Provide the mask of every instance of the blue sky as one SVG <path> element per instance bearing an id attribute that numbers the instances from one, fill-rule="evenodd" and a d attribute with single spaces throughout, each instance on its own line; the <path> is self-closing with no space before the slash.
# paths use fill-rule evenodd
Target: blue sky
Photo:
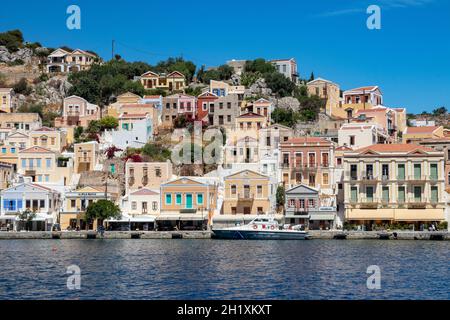
<path id="1" fill-rule="evenodd" d="M 107 0 L 48 0 L 44 3 L 40 1 L 30 1 L 19 9 L 15 1 L 5 1 L 0 12 L 0 31 L 21 28 L 27 41 L 39 41 L 44 45 L 55 47 L 63 45 L 97 51 L 105 60 L 111 57 L 111 40 L 116 39 L 116 52 L 129 61 L 139 60 L 153 63 L 171 56 L 180 56 L 192 60 L 198 65 L 217 66 L 231 59 L 250 59 L 260 57 L 268 59 L 295 57 L 302 77 L 309 77 L 312 70 L 316 75 L 339 83 L 343 90 L 366 85 L 379 85 L 384 94 L 386 105 L 394 107 L 407 107 L 409 112 L 429 111 L 438 106 L 445 106 L 450 109 L 450 0 L 325 0 L 319 1 L 281 0 L 268 2 L 253 0 L 231 0 L 216 3 L 204 0 L 188 1 L 147 0 L 122 2 Z M 366 26 L 367 15 L 366 10 L 371 3 L 382 7 L 382 30 L 369 30 Z M 68 30 L 66 26 L 66 9 L 72 3 L 81 7 L 81 30 Z"/>

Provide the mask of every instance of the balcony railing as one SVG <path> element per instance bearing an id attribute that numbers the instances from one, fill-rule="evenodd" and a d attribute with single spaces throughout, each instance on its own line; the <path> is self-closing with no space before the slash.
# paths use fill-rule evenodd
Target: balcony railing
<path id="1" fill-rule="evenodd" d="M 409 181 L 424 182 L 428 179 L 427 178 L 425 175 L 410 175 L 408 178 Z"/>
<path id="2" fill-rule="evenodd" d="M 362 198 L 360 203 L 359 203 L 361 208 L 365 208 L 372 209 L 377 208 L 379 203 L 378 199 L 374 198 Z"/>
<path id="3" fill-rule="evenodd" d="M 238 195 L 238 199 L 241 200 L 252 200 L 254 199 L 254 195 L 248 191 L 243 191 L 245 192 L 239 192 Z"/>

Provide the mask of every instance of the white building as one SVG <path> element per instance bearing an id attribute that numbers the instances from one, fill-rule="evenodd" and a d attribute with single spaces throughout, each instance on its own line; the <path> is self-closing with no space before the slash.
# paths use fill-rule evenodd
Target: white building
<path id="1" fill-rule="evenodd" d="M 119 126 L 117 130 L 105 131 L 104 136 L 104 142 L 109 145 L 113 145 L 124 150 L 128 147 L 135 148 L 141 148 L 149 141 L 153 139 L 153 131 L 154 129 L 151 116 L 148 114 L 122 114 L 119 118 Z"/>
<path id="2" fill-rule="evenodd" d="M 52 225 L 57 222 L 57 215 L 60 209 L 61 201 L 61 196 L 59 192 L 44 186 L 32 183 L 23 183 L 1 191 L 0 194 L 2 200 L 0 204 L 0 222 L 2 225 L 9 225 L 10 229 L 19 230 L 24 222 L 19 220 L 18 214 L 28 209 L 36 214 L 30 224 L 31 230 L 36 231 L 40 231 L 51 230 Z"/>
<path id="3" fill-rule="evenodd" d="M 382 143 L 386 143 L 390 138 L 386 130 L 377 124 L 363 123 L 346 123 L 339 129 L 338 134 L 338 146 L 347 146 L 354 149 L 358 149 L 375 144 Z"/>
<path id="4" fill-rule="evenodd" d="M 299 75 L 298 72 L 297 68 L 297 64 L 294 58 L 289 58 L 291 59 L 282 59 L 272 60 L 270 61 L 275 67 L 278 72 L 281 73 L 291 80 L 292 82 L 297 83 Z"/>

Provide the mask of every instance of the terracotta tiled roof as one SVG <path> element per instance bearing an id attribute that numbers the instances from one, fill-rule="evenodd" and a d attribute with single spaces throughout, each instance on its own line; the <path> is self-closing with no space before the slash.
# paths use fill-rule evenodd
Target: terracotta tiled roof
<path id="1" fill-rule="evenodd" d="M 42 127 L 33 131 L 39 132 L 44 131 L 55 131 L 55 129 L 53 128 L 46 127 Z"/>
<path id="2" fill-rule="evenodd" d="M 376 144 L 370 146 L 355 150 L 355 152 L 359 153 L 363 153 L 370 150 L 375 152 L 382 153 L 407 153 L 412 152 L 416 150 L 427 152 L 432 152 L 436 151 L 431 148 L 418 145 L 414 144 Z"/>
<path id="3" fill-rule="evenodd" d="M 280 143 L 283 144 L 292 144 L 290 143 L 299 144 L 318 144 L 316 143 L 322 144 L 331 145 L 331 142 L 323 138 L 319 137 L 296 137 L 294 138 L 289 139 L 285 142 Z"/>
<path id="4" fill-rule="evenodd" d="M 237 117 L 238 118 L 255 118 L 260 117 L 264 118 L 265 117 L 261 115 L 256 113 L 250 112 L 243 114 Z"/>
<path id="5" fill-rule="evenodd" d="M 407 134 L 422 133 L 432 133 L 438 129 L 440 127 L 434 126 L 425 126 L 423 127 L 407 127 L 406 132 Z"/>
<path id="6" fill-rule="evenodd" d="M 144 96 L 144 99 L 158 99 L 161 97 L 158 95 L 148 95 Z"/>
<path id="7" fill-rule="evenodd" d="M 54 153 L 54 152 L 48 149 L 42 147 L 34 146 L 20 151 L 20 153 Z"/>
<path id="8" fill-rule="evenodd" d="M 143 113 L 139 114 L 124 114 L 120 115 L 120 117 L 118 118 L 123 119 L 140 118 L 143 118 L 147 116 L 147 113 Z"/>
<path id="9" fill-rule="evenodd" d="M 143 189 L 140 189 L 131 193 L 131 195 L 156 195 L 160 194 L 158 193 L 146 188 L 141 188 Z"/>
<path id="10" fill-rule="evenodd" d="M 372 91 L 376 89 L 378 87 L 376 86 L 364 86 L 366 87 L 361 87 L 348 90 L 346 91 Z"/>

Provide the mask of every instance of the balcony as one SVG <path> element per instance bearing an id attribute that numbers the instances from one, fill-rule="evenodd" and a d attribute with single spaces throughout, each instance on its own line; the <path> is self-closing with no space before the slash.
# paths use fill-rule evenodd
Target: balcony
<path id="1" fill-rule="evenodd" d="M 388 183 L 390 180 L 390 176 L 388 175 L 382 175 L 381 180 L 382 183 Z"/>
<path id="2" fill-rule="evenodd" d="M 406 181 L 406 176 L 404 175 L 398 175 L 397 177 L 397 181 L 400 182 Z"/>
<path id="3" fill-rule="evenodd" d="M 408 181 L 418 183 L 425 183 L 427 179 L 428 178 L 424 175 L 411 175 L 408 177 Z"/>
<path id="4" fill-rule="evenodd" d="M 373 198 L 363 198 L 359 204 L 360 204 L 360 208 L 365 209 L 377 209 L 379 203 L 377 199 Z"/>
<path id="5" fill-rule="evenodd" d="M 243 201 L 253 201 L 254 199 L 254 195 L 248 191 L 245 191 L 238 193 L 238 200 Z"/>
<path id="6" fill-rule="evenodd" d="M 283 169 L 289 169 L 290 168 L 290 164 L 285 162 L 283 162 L 282 164 L 281 162 L 280 168 Z"/>
<path id="7" fill-rule="evenodd" d="M 362 182 L 366 184 L 376 184 L 378 182 L 378 178 L 376 177 L 371 173 L 367 174 L 364 174 L 361 179 Z"/>
<path id="8" fill-rule="evenodd" d="M 143 186 L 146 186 L 148 184 L 149 180 L 148 176 L 146 175 L 142 177 L 141 182 Z"/>
<path id="9" fill-rule="evenodd" d="M 427 202 L 425 198 L 418 199 L 414 198 L 413 198 L 409 200 L 408 205 L 408 209 L 425 209 L 427 205 Z"/>
<path id="10" fill-rule="evenodd" d="M 439 180 L 438 176 L 433 174 L 434 175 L 430 175 L 428 180 L 430 180 L 428 181 L 432 184 L 435 184 L 439 182 Z"/>

